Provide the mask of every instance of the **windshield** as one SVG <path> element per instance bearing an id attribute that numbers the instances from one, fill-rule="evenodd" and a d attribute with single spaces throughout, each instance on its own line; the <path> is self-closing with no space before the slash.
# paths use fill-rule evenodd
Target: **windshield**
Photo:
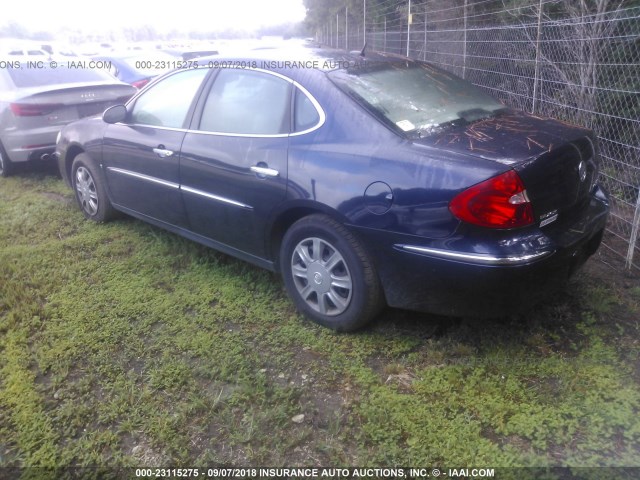
<path id="1" fill-rule="evenodd" d="M 495 115 L 497 111 L 504 109 L 502 104 L 470 83 L 449 73 L 426 64 L 415 62 L 386 62 L 375 64 L 330 72 L 329 75 L 339 87 L 387 123 L 391 123 L 404 132 L 425 136 L 440 130 L 446 125 L 466 124 Z"/>

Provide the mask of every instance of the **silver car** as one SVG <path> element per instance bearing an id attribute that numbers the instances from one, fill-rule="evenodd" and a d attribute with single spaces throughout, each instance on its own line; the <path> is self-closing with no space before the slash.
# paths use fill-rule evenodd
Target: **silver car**
<path id="1" fill-rule="evenodd" d="M 6 57 L 0 61 L 0 176 L 9 176 L 15 164 L 35 160 L 49 160 L 55 150 L 56 137 L 63 126 L 72 121 L 85 117 L 101 114 L 107 107 L 124 102 L 138 90 L 133 87 L 117 80 L 107 73 L 92 69 L 90 64 L 84 65 L 75 64 L 71 66 L 65 62 L 60 62 L 55 68 L 51 68 L 51 62 L 35 60 L 31 57 Z"/>

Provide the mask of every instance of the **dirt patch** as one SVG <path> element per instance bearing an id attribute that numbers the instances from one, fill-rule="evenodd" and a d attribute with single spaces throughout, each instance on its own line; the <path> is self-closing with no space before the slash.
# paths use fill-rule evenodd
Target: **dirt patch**
<path id="1" fill-rule="evenodd" d="M 46 198 L 55 202 L 65 205 L 72 205 L 73 203 L 73 198 L 68 197 L 68 196 L 53 192 L 42 192 L 42 195 Z"/>
<path id="2" fill-rule="evenodd" d="M 169 464 L 169 460 L 166 455 L 153 449 L 146 441 L 140 441 L 137 445 L 133 446 L 130 453 L 134 459 L 138 462 L 139 466 L 148 468 L 157 467 Z"/>

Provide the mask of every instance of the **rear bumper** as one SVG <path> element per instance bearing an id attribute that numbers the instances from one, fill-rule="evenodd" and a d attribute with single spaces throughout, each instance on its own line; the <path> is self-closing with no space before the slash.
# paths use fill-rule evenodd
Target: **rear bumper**
<path id="1" fill-rule="evenodd" d="M 370 250 L 374 256 L 389 306 L 450 316 L 495 317 L 523 312 L 547 299 L 562 287 L 568 279 L 597 249 L 601 242 L 608 213 L 608 205 L 605 194 L 599 189 L 593 194 L 589 206 L 571 227 L 555 232 L 538 230 L 538 237 L 528 232 L 520 238 L 513 232 L 508 239 L 509 251 L 503 248 L 505 241 L 497 242 L 491 252 L 451 250 L 442 240 L 435 246 L 425 239 L 377 231 L 372 237 L 372 231 L 362 232 L 362 238 L 373 238 Z"/>
<path id="2" fill-rule="evenodd" d="M 8 156 L 12 163 L 16 163 L 41 160 L 55 160 L 52 156 L 55 150 L 56 137 L 61 127 L 57 126 L 52 128 L 41 128 L 31 131 L 15 131 L 3 134 L 2 141 Z"/>

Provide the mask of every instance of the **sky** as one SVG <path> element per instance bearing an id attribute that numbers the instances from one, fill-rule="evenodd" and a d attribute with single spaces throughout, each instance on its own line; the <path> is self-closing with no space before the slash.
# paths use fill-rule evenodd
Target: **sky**
<path id="1" fill-rule="evenodd" d="M 305 9 L 301 0 L 181 0 L 173 1 L 169 0 L 153 2 L 146 0 L 100 0 L 96 1 L 76 0 L 10 0 L 3 3 L 0 26 L 13 21 L 24 26 L 30 31 L 57 31 L 64 27 L 79 28 L 86 31 L 104 31 L 146 25 L 151 25 L 158 31 L 166 30 L 207 31 L 232 29 L 249 30 L 265 26 L 302 21 L 305 15 Z"/>

